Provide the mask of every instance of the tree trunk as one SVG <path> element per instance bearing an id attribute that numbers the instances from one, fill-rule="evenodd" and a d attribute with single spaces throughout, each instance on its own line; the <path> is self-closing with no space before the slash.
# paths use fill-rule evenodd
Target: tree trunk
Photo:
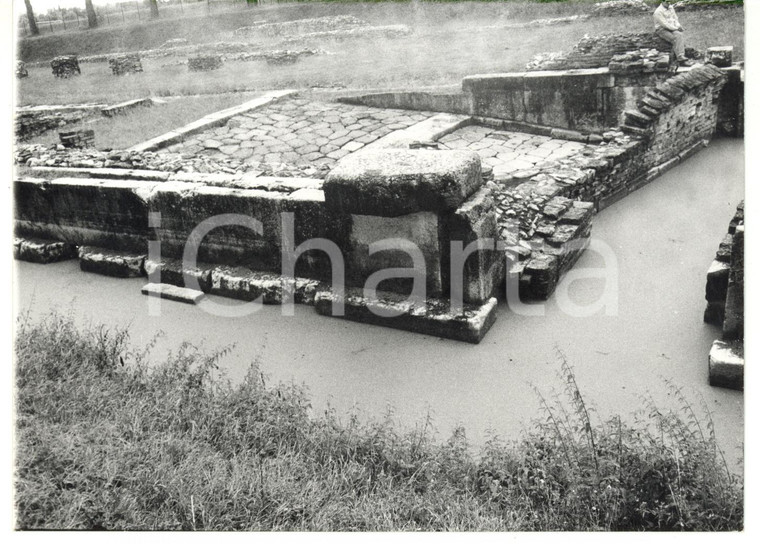
<path id="1" fill-rule="evenodd" d="M 36 20 L 30 0 L 24 0 L 26 9 L 27 17 L 29 24 L 30 31 L 33 36 L 39 35 L 39 30 L 37 25 Z"/>
<path id="2" fill-rule="evenodd" d="M 98 26 L 97 17 L 91 0 L 85 0 L 85 4 L 88 21 L 89 28 L 97 28 Z"/>
<path id="3" fill-rule="evenodd" d="M 158 18 L 159 16 L 159 12 L 158 7 L 157 0 L 149 0 L 151 18 Z"/>

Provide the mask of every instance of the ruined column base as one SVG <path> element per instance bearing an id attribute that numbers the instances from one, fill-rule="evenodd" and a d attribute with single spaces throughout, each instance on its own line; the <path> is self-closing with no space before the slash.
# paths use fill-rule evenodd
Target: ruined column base
<path id="1" fill-rule="evenodd" d="M 72 244 L 65 242 L 35 238 L 30 238 L 14 237 L 14 259 L 42 264 L 46 264 L 54 262 L 76 258 L 77 254 L 76 246 Z"/>
<path id="2" fill-rule="evenodd" d="M 719 340 L 715 340 L 710 351 L 708 360 L 709 370 L 709 382 L 711 386 L 723 387 L 738 390 L 743 390 L 743 376 L 744 364 L 743 343 L 739 342 L 727 342 Z"/>
<path id="3" fill-rule="evenodd" d="M 329 316 L 340 317 L 353 321 L 372 324 L 471 343 L 479 343 L 493 324 L 496 318 L 497 299 L 491 298 L 481 306 L 465 305 L 463 311 L 455 314 L 450 312 L 449 300 L 429 299 L 422 303 L 413 303 L 389 293 L 378 293 L 378 299 L 370 299 L 363 296 L 359 290 L 349 290 L 344 297 L 329 290 L 321 290 L 316 293 L 315 306 L 318 313 Z M 342 314 L 338 314 L 334 304 L 342 302 L 344 306 Z"/>

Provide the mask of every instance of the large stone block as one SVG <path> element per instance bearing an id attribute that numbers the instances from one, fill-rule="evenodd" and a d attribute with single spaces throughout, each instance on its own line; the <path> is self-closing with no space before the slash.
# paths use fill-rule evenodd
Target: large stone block
<path id="1" fill-rule="evenodd" d="M 364 297 L 361 292 L 350 290 L 342 296 L 329 290 L 319 290 L 316 295 L 315 307 L 319 314 L 336 317 L 450 339 L 474 343 L 479 343 L 495 321 L 497 300 L 492 298 L 482 305 L 468 305 L 458 313 L 451 313 L 448 301 L 430 298 L 420 303 L 411 302 L 393 294 L 383 293 L 372 299 Z M 342 302 L 344 311 L 340 314 L 334 313 L 335 302 Z"/>
<path id="2" fill-rule="evenodd" d="M 743 346 L 741 342 L 725 342 L 717 339 L 713 344 L 709 354 L 708 365 L 710 385 L 715 386 L 729 388 L 739 390 L 743 390 L 743 381 L 744 359 Z"/>
<path id="3" fill-rule="evenodd" d="M 46 264 L 59 261 L 76 258 L 77 254 L 76 246 L 65 242 L 46 240 L 34 238 L 32 239 L 15 237 L 13 242 L 14 246 L 14 259 L 42 264 Z"/>
<path id="4" fill-rule="evenodd" d="M 412 272 L 423 274 L 427 293 L 431 296 L 440 296 L 442 292 L 441 268 L 442 264 L 439 246 L 439 219 L 437 214 L 430 212 L 419 212 L 394 218 L 367 215 L 353 215 L 349 253 L 346 257 L 347 271 L 347 279 L 350 285 L 363 286 L 370 275 L 376 272 L 393 268 L 408 268 Z M 411 292 L 412 278 L 406 277 L 397 279 L 389 279 L 381 283 L 381 289 L 407 293 Z M 415 266 L 412 255 L 404 248 L 407 243 L 413 252 L 419 251 L 424 260 L 424 271 Z M 369 255 L 370 244 L 388 241 L 392 247 Z"/>
<path id="5" fill-rule="evenodd" d="M 147 202 L 151 192 L 158 184 L 153 182 L 126 180 L 108 180 L 69 178 L 62 178 L 49 181 L 41 179 L 15 180 L 14 185 L 14 210 L 17 234 L 63 241 L 76 245 L 86 245 L 130 251 L 142 252 L 146 251 L 149 234 Z"/>
<path id="6" fill-rule="evenodd" d="M 321 238 L 334 242 L 340 247 L 347 247 L 350 228 L 350 217 L 326 212 L 320 190 L 298 191 L 301 197 L 275 191 L 202 186 L 171 181 L 158 187 L 150 201 L 151 211 L 161 213 L 161 224 L 156 230 L 163 254 L 171 258 L 181 258 L 191 235 L 196 238 L 203 234 L 202 239 L 196 239 L 199 260 L 211 263 L 249 266 L 253 269 L 280 272 L 283 246 L 283 221 L 289 221 L 287 214 L 292 214 L 293 228 L 293 242 L 296 247 L 305 241 Z M 325 252 L 313 250 L 304 254 L 296 263 L 296 274 L 316 278 L 330 277 L 331 264 Z M 253 231 L 254 221 L 260 222 L 261 234 Z"/>
<path id="7" fill-rule="evenodd" d="M 455 209 L 482 185 L 480 158 L 475 152 L 461 150 L 443 151 L 419 149 L 415 150 L 380 149 L 356 153 L 341 160 L 328 176 L 324 184 L 325 202 L 329 209 L 345 213 L 394 217 L 424 211 L 441 212 Z"/>
<path id="8" fill-rule="evenodd" d="M 483 187 L 452 213 L 445 216 L 441 248 L 444 276 L 450 295 L 461 285 L 464 303 L 483 304 L 494 295 L 504 277 L 505 260 L 495 246 L 499 238 L 496 211 L 489 189 Z M 460 242 L 462 250 L 466 253 L 469 246 L 477 248 L 479 243 L 482 249 L 476 249 L 465 259 L 461 271 L 454 268 L 459 266 L 458 259 L 451 259 L 454 242 Z"/>
<path id="9" fill-rule="evenodd" d="M 144 263 L 146 258 L 145 254 L 136 254 L 102 248 L 84 246 L 79 248 L 79 253 L 80 267 L 82 271 L 95 273 L 103 275 L 123 278 L 140 277 L 145 275 Z"/>

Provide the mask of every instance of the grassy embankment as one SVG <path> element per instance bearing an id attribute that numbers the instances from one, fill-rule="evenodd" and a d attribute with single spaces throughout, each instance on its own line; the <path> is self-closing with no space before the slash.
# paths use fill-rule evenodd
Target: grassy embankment
<path id="1" fill-rule="evenodd" d="M 471 455 L 463 428 L 442 443 L 433 439 L 428 421 L 411 432 L 402 432 L 390 421 L 363 422 L 352 416 L 345 422 L 336 413 L 312 414 L 306 394 L 296 386 L 268 387 L 254 365 L 244 383 L 233 386 L 217 375 L 215 362 L 225 353 L 207 356 L 186 347 L 166 363 L 149 371 L 143 354 L 130 353 L 127 333 L 100 328 L 80 332 L 69 319 L 53 316 L 38 324 L 21 319 L 17 329 L 16 515 L 18 528 L 78 529 L 427 530 L 738 530 L 743 524 L 742 488 L 717 450 L 710 420 L 701 421 L 675 387 L 672 391 L 683 403 L 681 413 L 662 413 L 649 403 L 644 418 L 629 426 L 617 418 L 601 424 L 580 393 L 571 368 L 560 359 L 568 398 L 544 403 L 543 416 L 517 442 L 490 441 L 477 458 Z"/>

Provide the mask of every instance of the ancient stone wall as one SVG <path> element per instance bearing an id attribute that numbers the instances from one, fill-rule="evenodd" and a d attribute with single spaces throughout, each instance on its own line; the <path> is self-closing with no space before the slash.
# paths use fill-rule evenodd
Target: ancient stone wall
<path id="1" fill-rule="evenodd" d="M 720 244 L 714 260 L 708 269 L 705 293 L 707 304 L 704 314 L 704 322 L 722 327 L 721 339 L 715 340 L 708 356 L 708 371 L 711 385 L 743 390 L 744 361 L 744 202 L 738 205 L 736 213 L 730 223 L 728 232 Z"/>

